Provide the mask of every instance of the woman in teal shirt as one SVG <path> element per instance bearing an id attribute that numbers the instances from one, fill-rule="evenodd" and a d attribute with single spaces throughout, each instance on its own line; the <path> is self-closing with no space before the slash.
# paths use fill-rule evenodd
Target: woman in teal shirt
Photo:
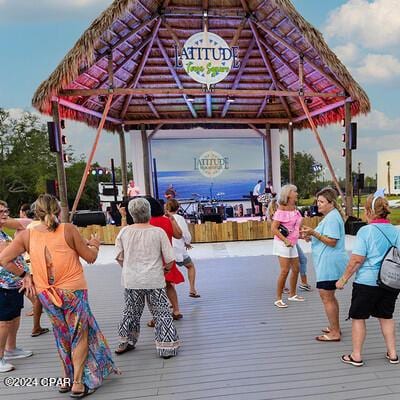
<path id="1" fill-rule="evenodd" d="M 365 206 L 365 213 L 368 225 L 358 231 L 351 258 L 343 275 L 336 285 L 338 289 L 342 289 L 350 277 L 356 272 L 352 294 L 351 306 L 349 312 L 349 316 L 352 320 L 352 339 L 353 349 L 351 354 L 342 356 L 341 360 L 345 363 L 357 366 L 363 366 L 362 351 L 366 333 L 366 327 L 365 320 L 371 316 L 378 318 L 386 345 L 386 357 L 391 364 L 398 364 L 399 360 L 396 350 L 395 325 L 393 314 L 399 291 L 391 291 L 377 286 L 377 280 L 381 263 L 388 249 L 393 245 L 400 249 L 400 237 L 399 232 L 389 221 L 387 217 L 390 213 L 387 200 L 383 196 L 383 191 L 379 191 L 374 195 L 370 195 L 367 199 Z"/>
<path id="2" fill-rule="evenodd" d="M 318 211 L 324 215 L 323 219 L 315 229 L 303 226 L 301 231 L 305 240 L 312 240 L 312 251 L 313 263 L 316 273 L 316 286 L 319 292 L 329 323 L 328 327 L 322 330 L 324 334 L 316 337 L 316 340 L 323 342 L 337 341 L 341 341 L 341 334 L 339 320 L 339 305 L 335 296 L 336 282 L 342 275 L 348 261 L 348 257 L 345 248 L 344 214 L 337 202 L 337 195 L 334 189 L 327 187 L 316 194 L 317 199 Z"/>

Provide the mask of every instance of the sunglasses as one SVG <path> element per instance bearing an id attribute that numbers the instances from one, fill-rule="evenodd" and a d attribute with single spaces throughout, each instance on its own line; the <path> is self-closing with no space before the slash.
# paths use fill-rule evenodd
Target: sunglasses
<path id="1" fill-rule="evenodd" d="M 1 211 L 0 209 L 0 214 L 9 214 L 10 213 L 9 209 L 2 209 Z"/>

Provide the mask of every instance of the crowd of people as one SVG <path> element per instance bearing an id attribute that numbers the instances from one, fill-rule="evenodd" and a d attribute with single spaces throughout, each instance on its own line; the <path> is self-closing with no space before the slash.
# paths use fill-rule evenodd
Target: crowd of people
<path id="1" fill-rule="evenodd" d="M 32 338 L 47 333 L 49 329 L 41 326 L 42 308 L 46 313 L 52 327 L 57 350 L 62 364 L 62 374 L 71 383 L 60 387 L 58 391 L 80 398 L 94 392 L 110 373 L 120 373 L 114 363 L 108 343 L 98 325 L 89 305 L 87 285 L 80 259 L 93 264 L 98 256 L 100 242 L 94 234 L 88 241 L 83 239 L 74 225 L 60 222 L 60 205 L 55 197 L 45 194 L 38 197 L 33 207 L 23 206 L 19 218 L 10 218 L 7 203 L 0 200 L 0 372 L 13 371 L 12 359 L 31 357 L 32 351 L 18 347 L 16 343 L 24 295 L 32 301 L 34 318 Z M 366 319 L 373 317 L 378 318 L 386 345 L 386 357 L 391 364 L 398 364 L 393 314 L 399 290 L 390 291 L 377 285 L 377 280 L 381 262 L 390 246 L 400 247 L 400 232 L 387 220 L 390 212 L 387 200 L 381 193 L 368 196 L 365 206 L 365 215 L 368 225 L 361 228 L 357 234 L 350 259 L 345 249 L 345 216 L 337 201 L 336 190 L 326 187 L 316 194 L 317 209 L 324 217 L 315 228 L 307 226 L 297 207 L 298 189 L 293 185 L 284 185 L 276 198 L 269 202 L 267 217 L 272 221 L 273 253 L 278 257 L 280 272 L 277 281 L 275 307 L 282 309 L 307 300 L 296 292 L 300 288 L 304 292 L 312 290 L 307 278 L 307 259 L 300 245 L 301 240 L 311 242 L 312 258 L 316 279 L 316 285 L 328 322 L 316 339 L 320 342 L 339 342 L 342 338 L 339 317 L 339 303 L 335 295 L 355 273 L 349 316 L 352 321 L 352 351 L 340 357 L 343 362 L 355 366 L 363 366 L 362 352 L 366 334 Z M 127 209 L 120 207 L 122 227 L 116 239 L 116 260 L 122 268 L 121 279 L 124 292 L 124 304 L 118 327 L 119 342 L 114 352 L 118 356 L 135 349 L 140 333 L 140 320 L 146 303 L 153 318 L 146 324 L 154 329 L 156 351 L 160 357 L 167 359 L 177 355 L 181 342 L 174 322 L 183 318 L 175 286 L 185 281 L 179 267 L 187 269 L 190 298 L 200 298 L 196 283 L 196 268 L 188 252 L 191 248 L 191 237 L 185 219 L 179 215 L 180 204 L 171 194 L 164 205 L 152 197 L 137 197 L 130 200 Z M 5 228 L 15 229 L 16 234 L 13 239 L 6 234 Z M 127 211 L 135 223 L 127 225 Z"/>

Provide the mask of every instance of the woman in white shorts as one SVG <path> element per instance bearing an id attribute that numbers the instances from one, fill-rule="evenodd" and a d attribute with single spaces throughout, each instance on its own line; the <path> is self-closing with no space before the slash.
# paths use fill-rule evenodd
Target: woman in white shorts
<path id="1" fill-rule="evenodd" d="M 273 250 L 273 254 L 278 256 L 280 267 L 280 275 L 278 276 L 275 306 L 285 309 L 288 305 L 282 300 L 282 295 L 285 283 L 290 271 L 290 288 L 288 301 L 304 301 L 304 298 L 296 295 L 296 289 L 299 271 L 299 260 L 296 245 L 300 235 L 299 231 L 302 221 L 302 217 L 300 213 L 296 208 L 296 203 L 298 195 L 296 186 L 290 184 L 282 187 L 278 201 L 279 205 L 277 211 L 273 214 L 272 231 L 274 235 Z M 283 226 L 286 231 L 287 237 L 282 232 L 284 231 L 279 226 Z"/>

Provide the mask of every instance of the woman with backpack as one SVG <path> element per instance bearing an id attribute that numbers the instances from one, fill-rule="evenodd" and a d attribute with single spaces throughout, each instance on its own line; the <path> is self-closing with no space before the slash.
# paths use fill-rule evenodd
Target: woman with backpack
<path id="1" fill-rule="evenodd" d="M 358 231 L 351 257 L 345 271 L 336 284 L 337 289 L 342 289 L 352 275 L 356 273 L 353 285 L 352 298 L 348 317 L 352 319 L 352 340 L 353 348 L 351 354 L 341 356 L 343 363 L 359 366 L 363 366 L 362 353 L 363 346 L 366 335 L 366 327 L 365 320 L 371 316 L 378 318 L 387 349 L 385 356 L 389 363 L 398 365 L 399 359 L 396 351 L 395 332 L 395 323 L 393 319 L 393 314 L 399 290 L 389 290 L 378 286 L 377 282 L 381 264 L 391 246 L 400 248 L 400 237 L 399 232 L 390 222 L 387 217 L 390 213 L 388 202 L 384 197 L 383 189 L 367 198 L 365 206 L 365 215 L 368 225 L 363 227 Z"/>

